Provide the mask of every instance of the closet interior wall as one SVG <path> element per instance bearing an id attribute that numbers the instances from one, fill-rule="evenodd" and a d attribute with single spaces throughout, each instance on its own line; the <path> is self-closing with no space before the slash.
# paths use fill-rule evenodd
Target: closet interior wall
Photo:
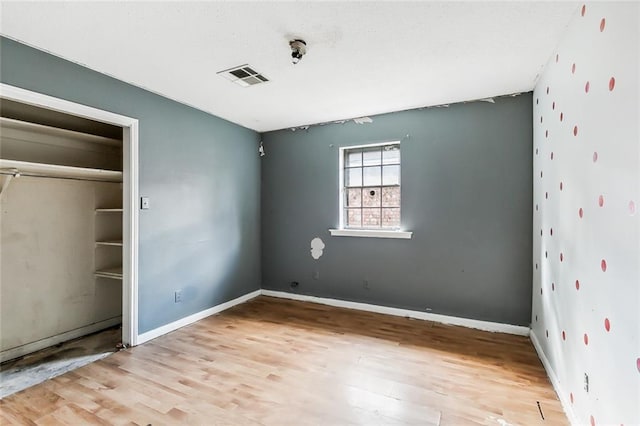
<path id="1" fill-rule="evenodd" d="M 4 361 L 76 337 L 120 324 L 122 315 L 122 128 L 2 99 L 0 103 L 0 183 L 3 187 L 0 199 L 0 360 Z"/>

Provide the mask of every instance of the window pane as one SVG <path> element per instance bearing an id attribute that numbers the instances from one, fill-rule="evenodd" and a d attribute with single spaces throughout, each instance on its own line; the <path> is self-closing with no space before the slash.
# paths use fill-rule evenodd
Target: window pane
<path id="1" fill-rule="evenodd" d="M 362 208 L 363 215 L 362 222 L 362 227 L 380 227 L 381 221 L 381 208 Z"/>
<path id="2" fill-rule="evenodd" d="M 349 151 L 348 153 L 347 151 L 345 166 L 348 167 L 354 167 L 361 166 L 362 164 L 362 151 L 358 150 L 354 152 Z"/>
<path id="3" fill-rule="evenodd" d="M 400 207 L 400 187 L 398 186 L 396 187 L 388 187 L 382 188 L 382 207 Z"/>
<path id="4" fill-rule="evenodd" d="M 375 148 L 371 148 L 363 150 L 363 165 L 366 166 L 381 165 L 381 147 L 377 147 Z"/>
<path id="5" fill-rule="evenodd" d="M 400 208 L 382 208 L 382 228 L 400 228 Z"/>
<path id="6" fill-rule="evenodd" d="M 365 167 L 361 170 L 363 170 L 363 186 L 377 186 L 381 185 L 381 167 L 377 167 Z"/>
<path id="7" fill-rule="evenodd" d="M 363 207 L 381 207 L 381 187 L 363 187 L 362 199 Z"/>
<path id="8" fill-rule="evenodd" d="M 391 166 L 383 166 L 383 185 L 400 185 L 400 165 L 393 165 Z"/>
<path id="9" fill-rule="evenodd" d="M 362 205 L 362 199 L 361 195 L 362 193 L 362 189 L 360 188 L 348 188 L 347 191 L 346 202 L 346 206 L 349 207 L 361 207 Z"/>
<path id="10" fill-rule="evenodd" d="M 354 186 L 362 186 L 362 168 L 356 168 L 354 169 L 345 169 L 345 186 L 351 187 Z"/>
<path id="11" fill-rule="evenodd" d="M 395 145 L 393 146 L 385 146 L 382 153 L 383 157 L 383 164 L 400 164 L 400 151 L 399 146 Z"/>
<path id="12" fill-rule="evenodd" d="M 360 227 L 362 226 L 361 219 L 361 209 L 348 209 L 345 211 L 346 225 L 348 227 Z"/>

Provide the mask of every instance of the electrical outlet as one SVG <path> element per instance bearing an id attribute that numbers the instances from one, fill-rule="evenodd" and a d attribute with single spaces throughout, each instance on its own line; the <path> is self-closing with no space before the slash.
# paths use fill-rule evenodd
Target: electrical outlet
<path id="1" fill-rule="evenodd" d="M 587 373 L 585 373 L 584 376 L 584 389 L 588 394 L 589 390 L 589 377 Z"/>
<path id="2" fill-rule="evenodd" d="M 141 209 L 149 209 L 150 207 L 150 201 L 149 197 L 141 197 Z"/>
<path id="3" fill-rule="evenodd" d="M 182 301 L 182 290 L 176 290 L 174 294 L 174 299 L 175 303 L 178 303 Z"/>

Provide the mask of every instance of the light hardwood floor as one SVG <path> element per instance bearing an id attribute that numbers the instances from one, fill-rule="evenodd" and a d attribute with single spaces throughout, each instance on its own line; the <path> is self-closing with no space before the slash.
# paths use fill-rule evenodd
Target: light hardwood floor
<path id="1" fill-rule="evenodd" d="M 261 297 L 131 349 L 119 353 L 6 398 L 0 402 L 0 424 L 127 424 L 279 425 L 405 424 L 420 425 L 566 425 L 567 419 L 528 338 L 488 332 L 301 302 Z M 536 401 L 541 405 L 545 420 L 541 416 Z"/>

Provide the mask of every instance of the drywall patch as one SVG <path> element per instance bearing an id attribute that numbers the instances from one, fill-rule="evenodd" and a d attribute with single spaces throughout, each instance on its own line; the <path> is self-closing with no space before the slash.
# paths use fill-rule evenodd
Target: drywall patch
<path id="1" fill-rule="evenodd" d="M 322 256 L 325 245 L 323 241 L 318 237 L 317 237 L 311 240 L 311 256 L 316 260 L 320 258 Z"/>

